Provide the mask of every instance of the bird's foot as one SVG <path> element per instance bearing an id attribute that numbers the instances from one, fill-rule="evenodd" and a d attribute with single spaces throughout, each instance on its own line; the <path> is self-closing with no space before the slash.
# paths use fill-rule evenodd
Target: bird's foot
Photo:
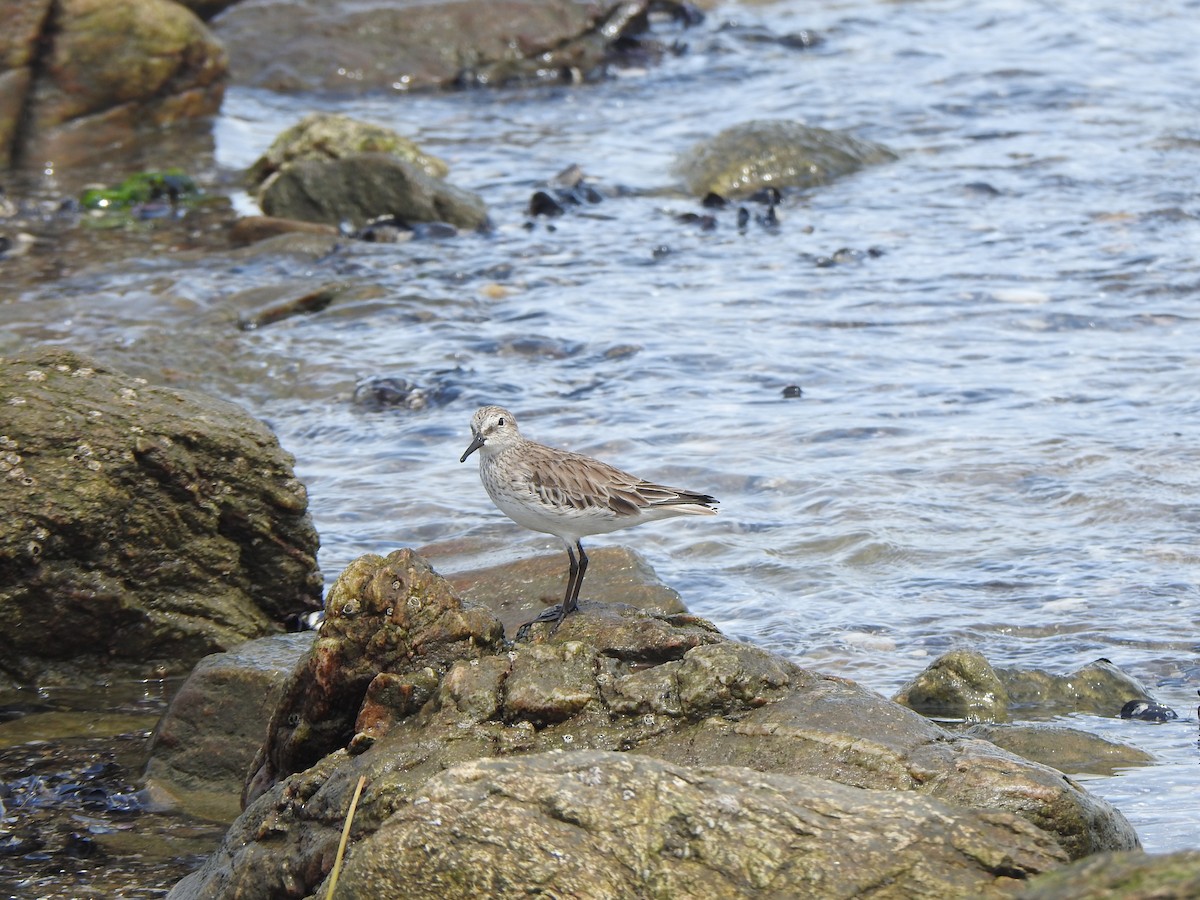
<path id="1" fill-rule="evenodd" d="M 536 617 L 520 627 L 515 635 L 514 642 L 521 642 L 527 639 L 532 626 L 544 622 L 555 622 L 548 634 L 553 634 L 567 614 L 563 610 L 563 604 L 556 604 L 555 606 L 549 607 Z"/>

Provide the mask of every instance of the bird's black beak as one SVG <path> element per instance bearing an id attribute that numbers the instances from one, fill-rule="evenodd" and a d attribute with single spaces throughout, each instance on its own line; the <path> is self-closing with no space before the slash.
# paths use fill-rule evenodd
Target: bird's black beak
<path id="1" fill-rule="evenodd" d="M 465 462 L 470 455 L 484 445 L 486 441 L 482 436 L 477 434 L 474 437 L 471 443 L 460 458 L 460 463 Z"/>

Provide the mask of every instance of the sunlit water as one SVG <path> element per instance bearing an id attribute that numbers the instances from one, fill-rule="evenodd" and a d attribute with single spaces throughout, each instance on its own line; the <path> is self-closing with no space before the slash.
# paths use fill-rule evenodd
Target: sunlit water
<path id="1" fill-rule="evenodd" d="M 735 636 L 890 694 L 944 650 L 974 647 L 996 664 L 1068 671 L 1103 655 L 1146 682 L 1182 719 L 1162 726 L 1080 717 L 1070 723 L 1153 751 L 1163 765 L 1087 782 L 1128 814 L 1151 851 L 1200 846 L 1195 706 L 1200 677 L 1198 634 L 1200 414 L 1200 2 L 788 3 L 719 10 L 703 28 L 682 34 L 690 53 L 595 85 L 441 95 L 327 99 L 230 90 L 217 130 L 218 162 L 231 169 L 249 165 L 281 129 L 312 109 L 330 109 L 397 128 L 452 164 L 451 182 L 482 194 L 492 210 L 495 234 L 399 245 L 347 245 L 321 259 L 183 262 L 163 257 L 29 296 L 39 305 L 1 339 L 66 343 L 126 361 L 155 346 L 157 363 L 200 322 L 213 329 L 239 375 L 217 366 L 186 383 L 234 397 L 274 426 L 308 488 L 328 579 L 359 554 L 467 537 L 493 557 L 560 551 L 554 539 L 521 531 L 492 508 L 471 465 L 459 465 L 472 409 L 487 401 L 512 407 L 529 437 L 603 457 L 637 473 L 718 495 L 718 518 L 673 521 L 593 540 L 635 546 L 692 608 Z M 675 218 L 700 206 L 672 188 L 671 161 L 696 140 L 753 118 L 792 118 L 886 143 L 900 160 L 784 201 L 779 229 L 738 228 L 732 209 L 708 232 Z M 253 332 L 237 333 L 217 314 L 227 293 L 294 278 L 363 285 L 358 299 Z M 457 399 L 423 411 L 363 411 L 349 401 L 357 378 L 378 373 L 455 386 Z M 529 194 L 571 162 L 619 196 L 526 229 Z M 811 28 L 825 43 L 804 51 L 747 39 L 757 25 L 779 34 Z M 825 265 L 839 249 L 861 258 Z"/>

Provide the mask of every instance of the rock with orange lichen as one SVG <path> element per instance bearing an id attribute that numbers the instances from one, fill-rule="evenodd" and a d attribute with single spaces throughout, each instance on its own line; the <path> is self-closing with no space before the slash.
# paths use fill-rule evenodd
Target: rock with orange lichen
<path id="1" fill-rule="evenodd" d="M 388 730 L 384 721 L 414 708 L 412 698 L 427 695 L 445 670 L 459 661 L 497 652 L 503 641 L 503 629 L 495 615 L 484 607 L 464 604 L 424 560 L 405 548 L 383 558 L 371 554 L 357 559 L 342 573 L 327 599 L 326 614 L 319 637 L 298 668 L 269 725 L 266 742 L 254 762 L 244 795 L 248 804 L 280 778 L 305 769 L 351 742 L 364 700 L 370 700 L 364 722 L 377 732 Z"/>

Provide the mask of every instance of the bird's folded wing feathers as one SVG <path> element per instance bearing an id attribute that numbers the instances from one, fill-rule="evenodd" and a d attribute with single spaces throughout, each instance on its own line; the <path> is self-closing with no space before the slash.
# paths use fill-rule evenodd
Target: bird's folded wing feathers
<path id="1" fill-rule="evenodd" d="M 717 501 L 706 495 L 656 484 L 638 478 L 600 461 L 577 454 L 548 456 L 540 460 L 531 473 L 530 484 L 535 493 L 548 503 L 582 510 L 605 508 L 619 516 L 635 515 L 642 509 L 655 506 L 696 505 L 704 507 Z"/>

